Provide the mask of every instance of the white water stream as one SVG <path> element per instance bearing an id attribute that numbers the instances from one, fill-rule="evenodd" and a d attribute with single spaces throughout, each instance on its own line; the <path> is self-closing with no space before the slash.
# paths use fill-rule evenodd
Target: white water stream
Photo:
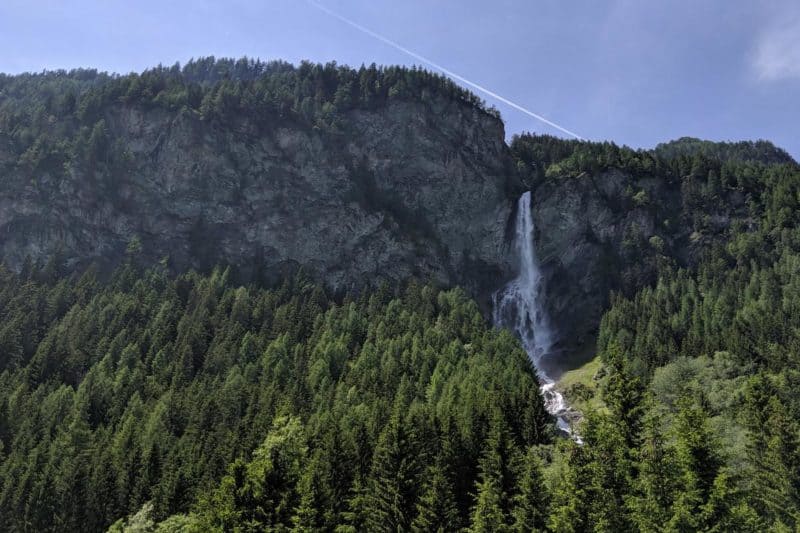
<path id="1" fill-rule="evenodd" d="M 537 369 L 541 384 L 541 390 L 548 412 L 557 418 L 558 427 L 567 433 L 571 433 L 570 425 L 566 417 L 568 407 L 561 393 L 556 390 L 554 380 L 543 371 L 541 362 L 543 358 L 551 354 L 555 340 L 546 312 L 542 304 L 543 296 L 542 276 L 537 262 L 534 243 L 534 224 L 531 209 L 531 192 L 525 192 L 518 201 L 515 227 L 514 244 L 518 253 L 519 265 L 519 275 L 493 295 L 493 321 L 496 326 L 504 327 L 514 332 L 521 340 L 524 348 Z"/>

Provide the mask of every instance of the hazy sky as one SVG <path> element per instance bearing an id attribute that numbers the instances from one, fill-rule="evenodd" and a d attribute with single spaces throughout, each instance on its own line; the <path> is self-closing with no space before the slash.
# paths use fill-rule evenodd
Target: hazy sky
<path id="1" fill-rule="evenodd" d="M 636 147 L 651 147 L 659 142 L 686 135 L 719 140 L 768 138 L 800 158 L 800 1 L 674 0 L 565 1 L 561 0 L 319 0 L 322 5 L 583 136 L 595 140 L 609 139 Z M 361 63 L 412 64 L 420 62 L 331 17 L 303 0 L 160 1 L 83 0 L 0 0 L 0 71 L 12 73 L 84 66 L 125 73 L 205 55 L 337 62 L 358 67 Z M 486 98 L 502 112 L 508 135 L 524 130 L 560 134 L 555 130 L 514 109 Z"/>

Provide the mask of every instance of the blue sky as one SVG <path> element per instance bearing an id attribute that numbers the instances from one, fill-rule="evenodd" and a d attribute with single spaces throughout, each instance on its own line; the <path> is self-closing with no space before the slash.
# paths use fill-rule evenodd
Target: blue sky
<path id="1" fill-rule="evenodd" d="M 800 159 L 800 4 L 797 0 L 751 1 L 729 0 L 615 1 L 511 0 L 318 0 L 320 4 L 585 137 L 642 147 L 686 135 L 717 140 L 770 139 Z M 363 63 L 412 64 L 420 62 L 335 19 L 303 0 L 170 1 L 0 0 L 0 71 L 12 73 L 84 66 L 119 72 L 137 71 L 159 63 L 168 64 L 206 55 L 337 62 L 357 66 Z M 485 98 L 501 110 L 508 134 L 525 131 L 559 134 L 559 132 L 512 108 Z"/>

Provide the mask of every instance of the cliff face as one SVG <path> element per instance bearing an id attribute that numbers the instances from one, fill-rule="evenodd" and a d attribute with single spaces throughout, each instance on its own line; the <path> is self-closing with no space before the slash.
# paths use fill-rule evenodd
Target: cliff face
<path id="1" fill-rule="evenodd" d="M 546 277 L 547 307 L 559 332 L 559 337 L 563 345 L 570 348 L 592 342 L 593 334 L 608 303 L 610 292 L 621 288 L 625 277 L 635 277 L 631 284 L 638 285 L 651 281 L 656 269 L 655 250 L 642 255 L 638 261 L 632 261 L 626 255 L 626 249 L 633 239 L 649 241 L 650 237 L 663 233 L 658 227 L 659 217 L 647 206 L 617 206 L 614 201 L 625 195 L 625 188 L 631 177 L 618 170 L 595 175 L 585 173 L 578 177 L 567 177 L 545 183 L 535 191 L 533 202 L 537 232 L 536 239 L 543 271 Z M 675 193 L 659 183 L 649 183 L 652 193 L 666 204 L 671 204 Z"/>
<path id="2" fill-rule="evenodd" d="M 705 202 L 700 209 L 690 206 L 691 181 L 687 178 L 680 182 L 651 177 L 644 177 L 618 169 L 599 172 L 584 172 L 577 176 L 562 176 L 542 183 L 532 194 L 538 252 L 546 282 L 546 298 L 547 308 L 558 331 L 561 346 L 568 350 L 587 345 L 591 347 L 603 314 L 608 307 L 611 295 L 615 291 L 630 296 L 643 287 L 654 284 L 663 268 L 694 268 L 704 255 L 716 246 L 728 241 L 732 225 L 752 226 L 744 195 L 737 191 L 720 192 L 713 202 Z"/>
<path id="3" fill-rule="evenodd" d="M 503 239 L 514 198 L 508 192 L 514 179 L 513 166 L 500 120 L 455 101 L 438 98 L 424 104 L 398 101 L 376 110 L 349 110 L 346 133 L 331 134 L 317 129 L 284 124 L 266 128 L 245 117 L 223 127 L 190 111 L 171 112 L 118 104 L 104 112 L 110 145 L 125 156 L 124 170 L 109 171 L 74 167 L 28 173 L 0 148 L 5 186 L 0 191 L 0 254 L 8 265 L 19 269 L 27 257 L 40 261 L 59 251 L 69 265 L 88 262 L 117 263 L 131 247 L 145 261 L 154 262 L 166 257 L 176 270 L 227 263 L 249 276 L 257 269 L 273 273 L 302 266 L 334 289 L 351 289 L 383 279 L 397 280 L 415 276 L 448 284 L 463 284 L 477 294 L 492 289 L 510 273 Z"/>
<path id="4" fill-rule="evenodd" d="M 356 70 L 326 65 L 216 61 L 211 58 L 190 65 L 118 77 L 83 71 L 0 77 L 0 260 L 14 269 L 58 255 L 72 269 L 91 262 L 113 267 L 129 254 L 144 265 L 167 259 L 174 272 L 230 264 L 242 279 L 274 280 L 301 267 L 334 290 L 343 291 L 414 277 L 464 287 L 488 309 L 488 295 L 517 273 L 512 244 L 514 207 L 521 192 L 532 188 L 537 250 L 546 282 L 546 306 L 563 347 L 590 344 L 613 290 L 631 293 L 655 280 L 661 266 L 691 266 L 707 245 L 722 241 L 730 224 L 750 224 L 745 203 L 755 184 L 733 179 L 722 163 L 729 160 L 766 164 L 795 164 L 786 153 L 765 142 L 729 144 L 683 139 L 646 152 L 548 137 L 521 136 L 507 146 L 500 117 L 446 79 L 418 70 L 368 67 Z"/>

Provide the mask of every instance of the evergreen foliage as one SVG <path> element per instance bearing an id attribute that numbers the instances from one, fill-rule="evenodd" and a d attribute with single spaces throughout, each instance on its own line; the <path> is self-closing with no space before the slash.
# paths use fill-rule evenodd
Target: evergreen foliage
<path id="1" fill-rule="evenodd" d="M 770 143 L 712 143 L 687 138 L 646 150 L 524 134 L 511 142 L 522 184 L 532 189 L 569 180 L 624 175 L 621 190 L 601 192 L 615 212 L 645 212 L 656 221 L 648 234 L 630 227 L 602 285 L 615 289 L 599 328 L 597 348 L 604 366 L 599 381 L 605 409 L 586 415 L 579 431 L 583 441 L 557 440 L 539 393 L 535 371 L 515 338 L 493 329 L 461 289 L 441 290 L 416 283 L 335 299 L 301 274 L 272 289 L 234 284 L 228 270 L 170 276 L 160 266 L 145 271 L 133 265 L 142 243 L 130 241 L 127 264 L 105 279 L 91 268 L 70 273 L 58 255 L 45 265 L 27 264 L 19 274 L 0 266 L 0 531 L 462 531 L 794 531 L 800 527 L 800 258 L 800 167 Z M 111 104 L 178 111 L 223 126 L 247 115 L 262 129 L 289 123 L 344 138 L 350 112 L 407 101 L 461 105 L 496 116 L 475 97 L 444 78 L 416 69 L 273 63 L 208 58 L 120 77 L 86 70 L 0 77 L 0 135 L 13 167 L 32 179 L 47 169 L 69 172 L 81 167 L 97 192 L 112 192 L 130 157 L 115 138 Z"/>
<path id="2" fill-rule="evenodd" d="M 375 530 L 447 530 L 468 522 L 479 471 L 489 472 L 485 449 L 502 456 L 499 467 L 502 512 L 508 521 L 515 481 L 509 472 L 518 450 L 550 440 L 553 425 L 544 412 L 534 369 L 512 335 L 492 330 L 462 290 L 442 291 L 413 282 L 397 296 L 385 289 L 336 302 L 300 275 L 271 290 L 233 285 L 227 271 L 218 269 L 207 276 L 190 273 L 173 279 L 160 268 L 142 271 L 128 263 L 105 282 L 90 271 L 61 278 L 42 267 L 20 276 L 0 267 L 0 319 L 4 352 L 0 374 L 0 530 L 99 531 L 129 515 L 115 527 L 129 530 L 142 521 L 165 528 L 188 524 L 201 530 L 261 531 L 265 529 L 330 530 L 336 527 Z"/>

